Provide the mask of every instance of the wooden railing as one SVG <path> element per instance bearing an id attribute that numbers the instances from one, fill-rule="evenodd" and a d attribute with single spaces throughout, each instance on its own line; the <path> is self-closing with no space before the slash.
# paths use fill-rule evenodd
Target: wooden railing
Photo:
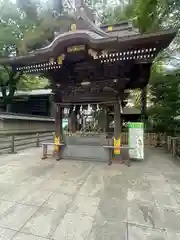
<path id="1" fill-rule="evenodd" d="M 168 136 L 167 138 L 167 142 L 165 148 L 166 146 L 167 151 L 173 155 L 175 157 L 180 157 L 180 137 L 174 137 Z"/>
<path id="2" fill-rule="evenodd" d="M 164 145 L 166 141 L 165 133 L 158 133 L 160 134 L 154 133 L 145 133 L 144 136 L 144 142 L 145 146 L 164 146 Z M 102 134 L 104 134 L 105 133 L 95 132 L 77 132 L 73 133 L 69 132 L 64 132 L 64 135 L 67 136 L 77 136 L 75 135 L 82 136 L 94 136 Z M 128 132 L 122 132 L 121 135 L 121 144 L 126 145 L 128 145 Z M 113 137 L 113 133 L 109 133 L 109 136 Z"/>
<path id="3" fill-rule="evenodd" d="M 54 134 L 52 130 L 44 130 L 38 131 L 31 131 L 17 132 L 11 132 L 1 133 L 0 131 L 0 154 L 7 153 L 14 153 L 18 151 L 23 150 L 27 148 L 34 147 L 40 147 L 41 143 L 47 141 L 53 141 L 53 134 Z"/>
<path id="4" fill-rule="evenodd" d="M 160 134 L 154 133 L 144 133 L 144 145 L 147 146 L 164 146 L 166 140 L 165 135 L 165 133 L 158 133 Z M 123 132 L 121 135 L 121 143 L 126 145 L 127 143 L 128 145 L 128 132 Z"/>
<path id="5" fill-rule="evenodd" d="M 23 150 L 27 148 L 34 147 L 40 147 L 42 142 L 52 142 L 54 134 L 53 130 L 37 130 L 35 131 L 13 132 L 0 132 L 0 154 L 7 153 L 15 153 L 18 151 Z M 155 147 L 162 147 L 164 148 L 175 157 L 180 157 L 180 137 L 172 137 L 170 136 L 166 137 L 165 133 L 145 133 L 144 136 L 144 145 L 150 147 L 150 146 Z M 123 132 L 121 135 L 121 144 L 125 145 L 128 144 L 128 132 Z M 70 136 L 75 134 L 64 133 L 65 136 L 70 135 Z M 91 135 L 95 134 L 95 135 L 100 133 L 88 133 Z M 83 135 L 85 134 L 76 133 L 75 135 L 78 134 Z"/>

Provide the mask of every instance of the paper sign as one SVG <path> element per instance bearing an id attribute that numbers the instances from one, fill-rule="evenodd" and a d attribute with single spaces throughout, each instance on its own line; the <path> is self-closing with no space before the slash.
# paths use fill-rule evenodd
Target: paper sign
<path id="1" fill-rule="evenodd" d="M 144 158 L 144 124 L 140 122 L 133 122 L 135 123 L 130 123 L 128 124 L 129 132 L 129 140 L 128 138 L 129 146 L 129 152 L 130 158 L 139 160 L 143 160 Z"/>

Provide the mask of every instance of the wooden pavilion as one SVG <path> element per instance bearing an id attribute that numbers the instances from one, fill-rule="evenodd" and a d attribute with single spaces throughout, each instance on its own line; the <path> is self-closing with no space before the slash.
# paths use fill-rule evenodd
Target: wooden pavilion
<path id="1" fill-rule="evenodd" d="M 115 122 L 114 135 L 116 141 L 120 146 L 121 126 L 121 110 L 124 100 L 127 96 L 126 90 L 138 88 L 142 89 L 142 115 L 145 115 L 146 103 L 146 86 L 148 82 L 151 64 L 153 60 L 161 50 L 167 47 L 176 35 L 176 30 L 164 30 L 157 32 L 140 35 L 137 29 L 133 29 L 131 22 L 123 22 L 110 26 L 97 26 L 94 22 L 93 14 L 86 7 L 82 6 L 75 12 L 73 21 L 66 29 L 62 29 L 54 40 L 48 46 L 34 51 L 25 56 L 10 57 L 6 59 L 0 59 L 1 63 L 11 65 L 14 71 L 21 71 L 30 74 L 41 74 L 50 79 L 52 86 L 53 99 L 56 104 L 56 138 L 62 141 L 62 112 L 64 107 L 87 104 L 102 104 L 114 106 L 114 118 Z M 120 155 L 120 151 L 116 151 L 116 155 Z"/>

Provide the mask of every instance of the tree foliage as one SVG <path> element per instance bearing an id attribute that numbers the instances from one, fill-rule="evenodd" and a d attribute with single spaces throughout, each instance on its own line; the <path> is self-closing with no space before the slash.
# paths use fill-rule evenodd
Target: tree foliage
<path id="1" fill-rule="evenodd" d="M 0 70 L 0 89 L 2 93 L 3 98 L 7 105 L 8 104 L 11 102 L 11 101 L 13 97 L 15 92 L 17 89 L 17 83 L 19 82 L 21 75 L 21 73 L 15 73 L 11 68 L 4 66 L 5 67 Z"/>
<path id="2" fill-rule="evenodd" d="M 169 56 L 169 58 L 159 58 L 153 63 L 151 72 L 150 81 L 151 105 L 148 112 L 149 118 L 153 124 L 157 131 L 164 131 L 172 134 L 175 132 L 177 124 L 176 117 L 180 115 L 180 83 L 179 79 L 180 73 L 180 67 L 176 62 L 176 67 L 168 63 L 172 61 L 172 56 Z"/>
<path id="3" fill-rule="evenodd" d="M 42 89 L 46 88 L 49 84 L 48 80 L 46 78 L 42 77 L 35 76 L 31 75 L 23 75 L 23 77 L 19 83 L 17 85 L 17 90 L 24 90 L 22 91 L 31 90 Z"/>
<path id="4" fill-rule="evenodd" d="M 55 31 L 60 31 L 61 26 L 64 26 L 71 18 L 61 16 L 63 15 L 62 1 L 58 0 L 50 1 L 51 4 L 42 5 L 40 0 L 17 0 L 16 3 L 9 0 L 1 0 L 0 3 L 0 57 L 16 56 L 26 54 L 30 51 L 43 47 L 53 40 L 55 35 Z M 10 67 L 1 66 L 0 73 L 0 90 L 2 93 L 3 99 L 5 104 L 11 104 L 14 94 L 17 89 L 25 89 L 29 88 L 31 89 L 44 87 L 45 85 L 42 81 L 33 76 L 28 76 L 13 72 Z"/>
<path id="5" fill-rule="evenodd" d="M 121 21 L 133 19 L 134 15 L 134 6 L 135 8 L 134 2 L 130 0 L 128 3 L 126 1 L 122 1 L 122 3 L 115 7 L 114 6 L 110 7 L 109 7 L 103 12 L 102 17 L 102 22 L 105 24 L 115 24 Z"/>
<path id="6" fill-rule="evenodd" d="M 151 74 L 149 84 L 148 97 L 150 97 L 150 105 L 148 113 L 149 119 L 157 131 L 173 132 L 178 125 L 176 120 L 176 117 L 180 115 L 180 97 L 179 86 L 180 82 L 179 78 L 180 74 L 180 61 L 179 52 L 180 48 L 179 41 L 179 35 L 178 33 L 172 44 L 166 49 L 158 55 L 152 65 Z M 130 0 L 123 4 L 119 4 L 119 6 L 115 8 L 110 7 L 104 15 L 103 21 L 108 24 L 117 23 L 118 21 L 132 19 L 134 26 L 138 28 L 141 33 L 151 32 L 165 28 L 179 28 L 180 24 L 179 20 L 180 8 L 180 1 L 178 0 Z M 132 92 L 131 97 L 134 101 L 134 105 L 139 106 L 138 99 L 140 100 L 140 93 L 136 90 Z"/>
<path id="7" fill-rule="evenodd" d="M 123 0 L 118 6 L 112 7 L 107 8 L 103 15 L 103 22 L 109 24 L 116 23 L 119 21 L 132 19 L 135 27 L 139 28 L 140 32 L 142 33 L 155 31 L 155 30 L 169 26 L 179 26 L 180 0 L 145 0 L 147 1 L 139 0 L 129 0 L 127 1 Z"/>

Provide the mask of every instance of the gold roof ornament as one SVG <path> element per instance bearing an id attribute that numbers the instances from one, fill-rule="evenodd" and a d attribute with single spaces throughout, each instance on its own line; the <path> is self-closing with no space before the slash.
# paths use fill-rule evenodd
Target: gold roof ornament
<path id="1" fill-rule="evenodd" d="M 113 27 L 112 26 L 108 26 L 108 31 L 112 31 L 113 29 Z"/>
<path id="2" fill-rule="evenodd" d="M 71 24 L 71 31 L 76 31 L 77 27 L 76 28 L 76 24 Z"/>
<path id="3" fill-rule="evenodd" d="M 60 55 L 57 59 L 58 64 L 61 65 L 62 64 L 65 57 L 65 54 L 61 54 L 63 55 Z"/>
<path id="4" fill-rule="evenodd" d="M 98 53 L 92 49 L 89 49 L 88 52 L 89 55 L 93 57 L 93 59 L 98 59 Z"/>
<path id="5" fill-rule="evenodd" d="M 74 52 L 78 52 L 86 50 L 85 49 L 85 45 L 78 45 L 74 46 L 76 45 L 69 47 L 67 49 L 68 54 L 69 53 Z"/>

